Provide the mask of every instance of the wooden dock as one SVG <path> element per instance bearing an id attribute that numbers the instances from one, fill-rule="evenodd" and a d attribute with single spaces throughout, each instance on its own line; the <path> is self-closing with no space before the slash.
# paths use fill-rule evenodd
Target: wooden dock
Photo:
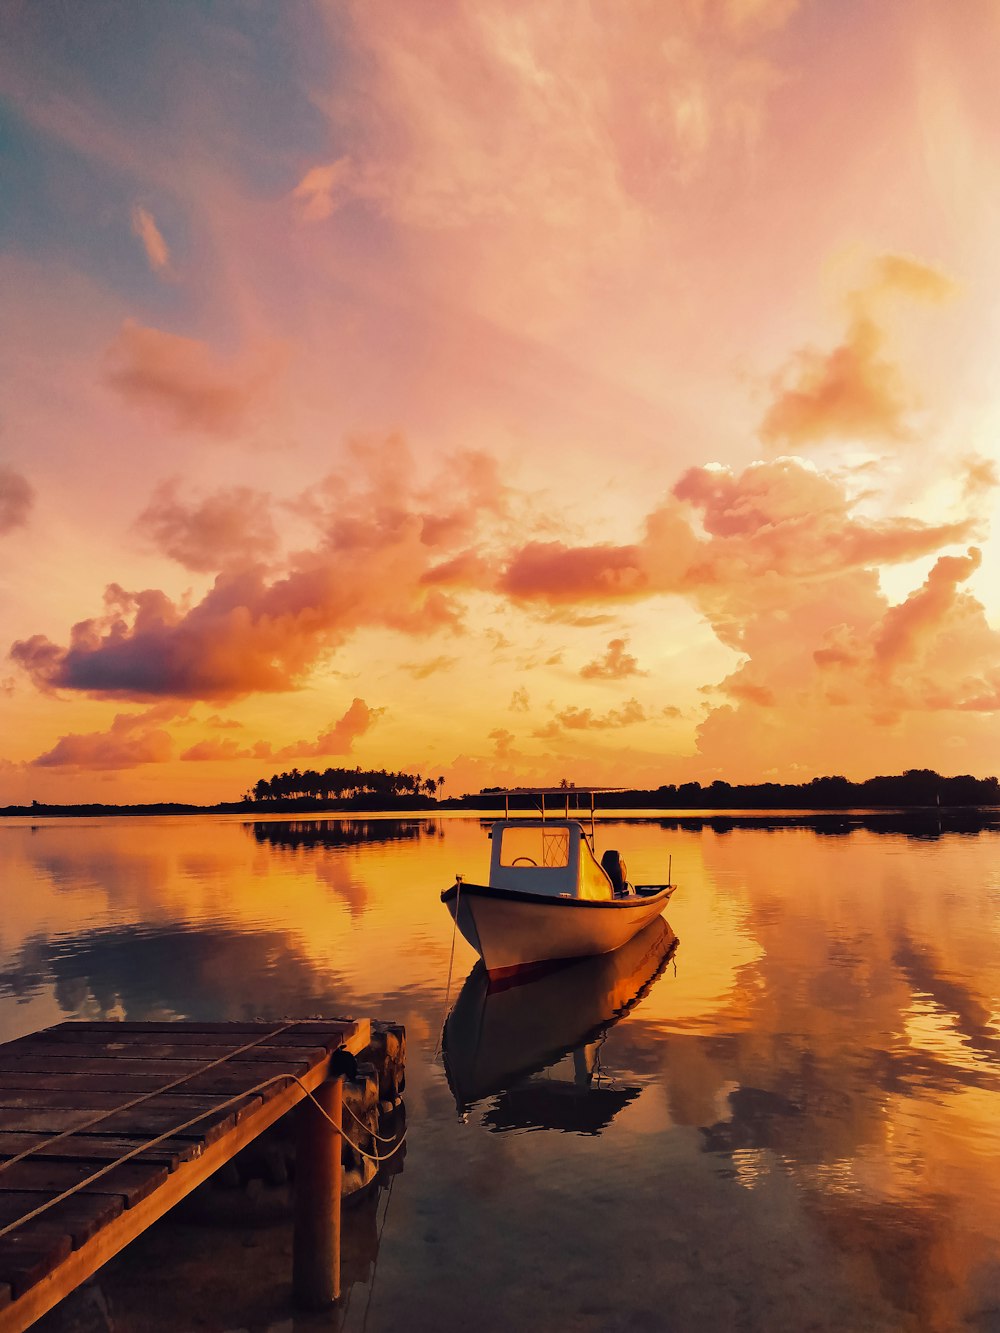
<path id="1" fill-rule="evenodd" d="M 21 1332 L 311 1092 L 339 1125 L 343 1067 L 370 1044 L 369 1019 L 266 1023 L 65 1023 L 0 1046 L 0 1333 Z M 340 1141 L 314 1104 L 300 1111 L 299 1151 L 310 1155 L 296 1192 L 294 1277 L 297 1300 L 307 1305 L 325 1305 L 339 1294 Z"/>

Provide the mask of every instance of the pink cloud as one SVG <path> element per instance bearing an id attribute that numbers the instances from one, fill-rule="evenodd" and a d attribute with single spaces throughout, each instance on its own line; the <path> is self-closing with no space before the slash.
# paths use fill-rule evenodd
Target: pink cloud
<path id="1" fill-rule="evenodd" d="M 151 268 L 156 272 L 164 271 L 169 265 L 170 252 L 152 214 L 142 206 L 137 204 L 133 208 L 131 214 L 131 224 L 133 233 L 141 242 Z"/>
<path id="2" fill-rule="evenodd" d="M 652 591 L 640 548 L 633 546 L 618 547 L 607 544 L 585 547 L 571 547 L 559 541 L 529 543 L 514 555 L 499 580 L 499 589 L 516 599 L 542 599 L 551 603 L 593 600 L 619 600 L 644 596 Z"/>
<path id="3" fill-rule="evenodd" d="M 0 536 L 26 524 L 34 501 L 34 491 L 24 476 L 5 465 L 0 465 Z"/>
<path id="4" fill-rule="evenodd" d="M 109 350 L 109 369 L 105 379 L 122 397 L 140 407 L 151 407 L 176 426 L 218 436 L 230 436 L 240 431 L 250 408 L 277 373 L 274 355 L 259 356 L 256 363 L 223 361 L 205 343 L 127 320 Z"/>
<path id="5" fill-rule="evenodd" d="M 161 483 L 136 523 L 137 530 L 151 540 L 161 551 L 189 569 L 198 572 L 213 572 L 225 566 L 252 564 L 273 555 L 277 547 L 277 538 L 271 513 L 269 496 L 245 486 L 237 486 L 215 492 L 197 503 L 185 503 L 178 496 L 178 482 L 174 480 Z"/>
<path id="6" fill-rule="evenodd" d="M 309 170 L 294 189 L 292 196 L 299 203 L 302 220 L 309 222 L 318 222 L 329 218 L 349 195 L 354 173 L 350 159 L 345 156 L 330 163 L 316 166 Z"/>
<path id="7" fill-rule="evenodd" d="M 668 499 L 645 519 L 643 536 L 634 544 L 573 547 L 561 542 L 529 543 L 512 555 L 497 586 L 516 600 L 559 607 L 567 603 L 610 603 L 672 593 L 692 598 L 707 615 L 726 643 L 734 597 L 744 597 L 752 605 L 781 595 L 784 585 L 838 574 L 848 570 L 913 559 L 968 536 L 973 526 L 970 520 L 934 525 L 906 518 L 879 521 L 854 517 L 842 485 L 799 460 L 786 458 L 751 465 L 738 474 L 726 467 L 693 467 L 680 478 Z M 699 537 L 694 524 L 699 523 L 705 535 Z"/>
<path id="8" fill-rule="evenodd" d="M 104 614 L 76 623 L 64 647 L 39 634 L 13 644 L 10 656 L 45 690 L 68 689 L 125 698 L 165 697 L 214 700 L 297 688 L 317 665 L 363 626 L 382 626 L 416 637 L 462 628 L 462 605 L 424 577 L 442 557 L 441 548 L 424 540 L 427 518 L 459 507 L 471 514 L 452 535 L 464 538 L 484 516 L 468 509 L 468 493 L 454 487 L 430 509 L 434 496 L 417 485 L 408 453 L 401 441 L 392 441 L 354 451 L 355 472 L 314 488 L 298 507 L 318 528 L 316 544 L 275 570 L 261 564 L 223 569 L 206 595 L 193 606 L 178 604 L 160 590 L 127 591 L 115 583 L 106 590 Z M 234 547 L 249 554 L 254 535 L 268 541 L 265 510 L 254 510 L 241 527 L 237 494 L 194 509 L 185 508 L 168 495 L 143 518 L 173 552 L 200 565 Z"/>
<path id="9" fill-rule="evenodd" d="M 900 604 L 887 610 L 873 647 L 875 660 L 881 670 L 887 670 L 902 661 L 913 659 L 929 637 L 936 637 L 943 621 L 951 619 L 962 604 L 963 596 L 958 590 L 958 585 L 969 578 L 981 564 L 981 552 L 973 546 L 965 557 L 945 556 L 938 559 L 921 587 Z M 973 600 L 965 597 L 965 606 L 975 614 Z"/>

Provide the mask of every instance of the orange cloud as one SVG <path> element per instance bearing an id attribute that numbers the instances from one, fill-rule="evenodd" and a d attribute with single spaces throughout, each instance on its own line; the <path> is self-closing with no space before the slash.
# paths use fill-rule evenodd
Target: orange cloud
<path id="1" fill-rule="evenodd" d="M 406 670 L 414 679 L 421 680 L 443 671 L 447 671 L 458 665 L 459 659 L 453 656 L 441 655 L 434 658 L 421 662 L 401 664 L 401 669 Z"/>
<path id="2" fill-rule="evenodd" d="M 182 760 L 196 762 L 210 762 L 254 759 L 274 761 L 295 758 L 308 758 L 352 754 L 355 742 L 368 732 L 385 710 L 381 708 L 371 708 L 361 699 L 356 697 L 341 718 L 335 721 L 313 741 L 300 740 L 276 749 L 269 741 L 259 741 L 251 745 L 241 745 L 236 740 L 226 737 L 212 737 L 197 743 L 186 750 L 179 756 Z"/>
<path id="3" fill-rule="evenodd" d="M 587 547 L 572 547 L 558 541 L 528 543 L 512 558 L 498 581 L 500 589 L 515 599 L 576 602 L 590 600 L 619 600 L 644 596 L 652 591 L 647 571 L 643 567 L 643 555 L 639 547 L 603 544 Z"/>
<path id="4" fill-rule="evenodd" d="M 759 433 L 764 441 L 799 447 L 831 438 L 899 440 L 906 434 L 905 418 L 909 406 L 898 368 L 882 356 L 884 338 L 876 324 L 866 316 L 858 316 L 852 323 L 843 343 L 826 353 L 809 348 L 799 351 L 774 381 L 776 395 L 761 424 Z"/>
<path id="5" fill-rule="evenodd" d="M 202 341 L 165 332 L 127 320 L 109 350 L 110 367 L 105 380 L 129 402 L 154 408 L 175 426 L 219 436 L 232 436 L 243 426 L 249 409 L 274 376 L 276 368 L 273 359 L 252 366 L 223 361 Z"/>
<path id="6" fill-rule="evenodd" d="M 571 706 L 556 714 L 556 720 L 560 726 L 569 730 L 602 730 L 622 727 L 645 721 L 647 716 L 645 708 L 633 697 L 620 708 L 613 709 L 602 715 L 595 715 L 591 709 Z"/>
<path id="7" fill-rule="evenodd" d="M 367 733 L 384 712 L 384 708 L 370 708 L 361 698 L 355 697 L 351 705 L 342 717 L 334 723 L 313 742 L 300 741 L 276 751 L 274 757 L 279 759 L 295 757 L 317 757 L 335 755 L 347 755 L 353 752 L 354 742 Z"/>
<path id="8" fill-rule="evenodd" d="M 981 552 L 971 547 L 966 557 L 939 557 L 921 588 L 913 593 L 900 605 L 889 608 L 874 644 L 874 656 L 881 669 L 887 670 L 900 661 L 913 658 L 927 637 L 937 631 L 942 621 L 953 613 L 959 598 L 958 584 L 971 576 L 981 563 Z"/>
<path id="9" fill-rule="evenodd" d="M 581 668 L 580 675 L 586 679 L 602 679 L 619 680 L 630 676 L 648 674 L 640 670 L 637 659 L 631 654 L 626 652 L 627 640 L 619 638 L 609 641 L 607 651 L 603 656 L 588 663 Z"/>
<path id="10" fill-rule="evenodd" d="M 34 501 L 34 491 L 24 476 L 5 465 L 0 465 L 0 536 L 26 524 Z"/>
<path id="11" fill-rule="evenodd" d="M 218 491 L 196 504 L 186 504 L 178 498 L 178 483 L 172 479 L 161 484 L 136 522 L 136 528 L 166 554 L 190 570 L 210 573 L 226 566 L 251 564 L 272 555 L 278 546 L 268 496 L 249 487 L 239 486 Z"/>
<path id="12" fill-rule="evenodd" d="M 31 761 L 31 767 L 50 768 L 58 767 L 85 770 L 123 770 L 147 764 L 165 763 L 172 758 L 173 746 L 170 734 L 156 723 L 174 715 L 176 710 L 155 707 L 141 713 L 116 715 L 107 732 L 79 734 L 74 733 L 61 737 L 54 747 Z"/>
<path id="13" fill-rule="evenodd" d="M 269 742 L 259 742 L 251 746 L 242 746 L 232 738 L 220 737 L 213 737 L 197 743 L 181 753 L 180 758 L 184 761 L 206 762 L 225 761 L 253 758 L 266 759 L 272 757 L 272 748 Z"/>
<path id="14" fill-rule="evenodd" d="M 972 455 L 961 461 L 964 473 L 963 488 L 963 498 L 970 500 L 990 492 L 1000 486 L 1000 468 L 995 460 L 974 455 Z"/>
<path id="15" fill-rule="evenodd" d="M 170 252 L 153 216 L 142 205 L 135 205 L 132 210 L 131 221 L 133 234 L 141 241 L 151 268 L 157 272 L 167 269 L 170 259 Z"/>
<path id="16" fill-rule="evenodd" d="M 884 255 L 874 263 L 869 283 L 850 297 L 852 313 L 843 343 L 825 353 L 809 347 L 797 352 L 772 382 L 775 396 L 759 427 L 763 440 L 797 448 L 828 439 L 899 441 L 908 435 L 907 415 L 914 404 L 906 389 L 900 368 L 884 355 L 886 336 L 874 313 L 887 296 L 937 303 L 947 298 L 954 289 L 951 281 L 930 267 L 900 255 Z"/>

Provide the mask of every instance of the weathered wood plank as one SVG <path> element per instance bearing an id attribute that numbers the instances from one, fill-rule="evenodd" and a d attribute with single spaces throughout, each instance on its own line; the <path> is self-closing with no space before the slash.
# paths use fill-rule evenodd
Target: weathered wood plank
<path id="1" fill-rule="evenodd" d="M 75 1250 L 97 1233 L 99 1229 L 115 1219 L 124 1209 L 124 1201 L 120 1195 L 80 1195 L 53 1205 L 38 1217 L 10 1234 L 14 1236 L 30 1236 L 42 1240 L 52 1236 L 69 1235 Z M 16 1222 L 44 1204 L 48 1196 L 44 1193 L 28 1192 L 0 1192 L 0 1228 Z M 9 1280 L 9 1275 L 0 1270 L 0 1279 Z"/>
<path id="2" fill-rule="evenodd" d="M 28 1151 L 33 1157 L 67 1161 L 89 1160 L 98 1165 L 118 1160 L 123 1155 L 143 1146 L 148 1136 L 131 1137 L 91 1134 L 76 1134 L 53 1143 L 47 1133 L 0 1132 L 0 1163 Z M 201 1152 L 201 1141 L 192 1139 L 172 1138 L 144 1151 L 138 1161 L 165 1165 L 172 1171 L 182 1162 L 190 1160 Z M 3 1171 L 0 1169 L 0 1191 L 3 1187 Z"/>
<path id="3" fill-rule="evenodd" d="M 8 1306 L 13 1298 L 10 1286 L 5 1282 L 0 1282 L 0 1310 Z"/>
<path id="4" fill-rule="evenodd" d="M 71 1042 L 46 1042 L 23 1039 L 16 1043 L 10 1043 L 3 1055 L 3 1068 L 58 1068 L 56 1061 L 90 1062 L 98 1060 L 115 1060 L 173 1062 L 187 1062 L 192 1065 L 207 1064 L 223 1059 L 230 1063 L 274 1062 L 290 1056 L 299 1061 L 314 1062 L 328 1053 L 328 1047 L 313 1040 L 307 1044 L 261 1044 L 247 1050 L 231 1047 L 229 1043 L 211 1044 L 139 1040 Z"/>
<path id="5" fill-rule="evenodd" d="M 61 1088 L 0 1089 L 0 1110 L 41 1110 L 47 1108 L 58 1108 L 76 1111 L 86 1111 L 92 1115 L 103 1111 L 114 1110 L 130 1099 L 115 1092 L 95 1092 L 90 1089 L 69 1090 Z M 170 1110 L 178 1123 L 219 1102 L 219 1096 L 185 1094 L 182 1086 L 179 1090 L 154 1095 L 141 1103 L 141 1108 Z M 259 1102 L 259 1098 L 252 1095 L 229 1109 L 239 1116 L 246 1114 Z"/>
<path id="6" fill-rule="evenodd" d="M 176 1138 L 213 1141 L 235 1124 L 235 1111 L 214 1107 L 209 1102 L 196 1111 L 165 1108 L 149 1109 L 146 1104 L 116 1113 L 78 1111 L 65 1108 L 15 1109 L 0 1109 L 0 1133 L 19 1132 L 38 1134 L 55 1134 L 77 1129 L 84 1134 L 153 1138 L 176 1127 Z M 204 1116 L 188 1128 L 181 1128 L 186 1122 L 203 1112 Z M 95 1115 L 105 1116 L 97 1124 L 89 1125 Z"/>
<path id="7" fill-rule="evenodd" d="M 255 1033 L 213 1033 L 167 1025 L 151 1025 L 149 1029 L 124 1030 L 125 1024 L 115 1024 L 97 1031 L 84 1024 L 72 1024 L 56 1029 L 49 1029 L 21 1037 L 6 1045 L 13 1050 L 34 1044 L 49 1049 L 63 1046 L 92 1048 L 104 1043 L 116 1049 L 139 1046 L 152 1046 L 166 1042 L 174 1045 L 203 1047 L 219 1053 L 256 1042 L 250 1049 L 271 1048 L 283 1049 L 321 1045 L 329 1050 L 341 1044 L 345 1029 L 324 1026 L 302 1030 L 292 1029 L 267 1035 L 265 1030 Z"/>
<path id="8" fill-rule="evenodd" d="M 0 1194 L 10 1191 L 47 1192 L 54 1196 L 73 1186 L 78 1185 L 100 1167 L 92 1162 L 65 1162 L 29 1159 L 17 1163 L 0 1172 Z M 121 1195 L 127 1207 L 131 1207 L 145 1198 L 166 1181 L 170 1174 L 165 1166 L 150 1163 L 140 1164 L 130 1162 L 115 1168 L 91 1184 L 83 1186 L 81 1193 Z"/>
<path id="9" fill-rule="evenodd" d="M 71 1237 L 67 1235 L 44 1234 L 20 1236 L 16 1233 L 0 1239 L 0 1271 L 3 1275 L 3 1282 L 9 1286 L 15 1301 L 57 1269 L 59 1265 L 69 1257 L 73 1249 Z"/>
<path id="10" fill-rule="evenodd" d="M 164 1083 L 188 1076 L 210 1061 L 199 1059 L 146 1059 L 130 1051 L 110 1057 L 89 1056 L 84 1051 L 71 1056 L 51 1055 L 39 1051 L 4 1055 L 0 1067 L 5 1077 L 34 1073 L 47 1074 L 128 1074 L 133 1073 L 154 1076 Z M 325 1048 L 315 1048 L 308 1051 L 296 1050 L 293 1057 L 282 1063 L 282 1068 L 298 1073 L 312 1067 L 327 1055 Z M 273 1053 L 270 1061 L 234 1058 L 215 1068 L 252 1069 L 264 1063 L 273 1063 Z"/>
<path id="11" fill-rule="evenodd" d="M 369 1021 L 350 1018 L 296 1020 L 290 1028 L 280 1021 L 258 1023 L 252 1022 L 169 1021 L 155 1022 L 76 1021 L 68 1020 L 43 1031 L 54 1039 L 59 1039 L 68 1032 L 155 1033 L 175 1033 L 181 1028 L 192 1035 L 205 1034 L 237 1037 L 248 1040 L 256 1036 L 275 1033 L 283 1029 L 286 1034 L 314 1034 L 327 1031 L 342 1033 L 340 1040 L 345 1043 L 359 1029 L 359 1023 Z"/>
<path id="12" fill-rule="evenodd" d="M 172 1082 L 172 1077 L 165 1078 L 152 1069 L 136 1071 L 119 1066 L 119 1074 L 94 1071 L 58 1073 L 51 1072 L 0 1070 L 0 1089 L 10 1090 L 45 1089 L 78 1090 L 82 1092 L 121 1092 L 128 1095 L 161 1090 L 165 1082 Z M 233 1095 L 271 1077 L 302 1072 L 293 1061 L 288 1063 L 228 1065 L 195 1075 L 177 1087 L 177 1092 Z"/>

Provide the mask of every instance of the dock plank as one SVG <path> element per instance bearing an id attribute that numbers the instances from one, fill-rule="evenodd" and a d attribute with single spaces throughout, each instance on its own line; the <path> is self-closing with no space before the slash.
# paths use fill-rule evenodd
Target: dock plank
<path id="1" fill-rule="evenodd" d="M 191 1075 L 211 1061 L 199 1058 L 179 1059 L 147 1057 L 132 1052 L 109 1056 L 91 1055 L 83 1051 L 71 1056 L 51 1055 L 41 1052 L 33 1052 L 4 1056 L 2 1068 L 6 1076 L 38 1073 L 51 1074 L 127 1074 L 134 1073 L 155 1077 L 164 1083 Z M 310 1068 L 327 1055 L 326 1049 L 298 1050 L 282 1067 L 297 1072 Z M 230 1069 L 253 1069 L 264 1063 L 274 1063 L 273 1054 L 269 1060 L 234 1058 L 225 1065 Z"/>
<path id="2" fill-rule="evenodd" d="M 206 1022 L 189 1020 L 138 1022 L 101 1020 L 89 1021 L 67 1021 L 31 1035 L 35 1038 L 56 1041 L 63 1040 L 67 1034 L 86 1033 L 120 1034 L 129 1033 L 139 1036 L 167 1033 L 176 1038 L 183 1032 L 192 1040 L 202 1037 L 219 1038 L 229 1041 L 234 1037 L 247 1041 L 267 1035 L 274 1036 L 293 1045 L 295 1037 L 325 1038 L 340 1042 L 357 1028 L 359 1021 L 352 1018 L 297 1020 L 290 1025 L 283 1021 L 258 1023 L 250 1022 Z"/>
<path id="3" fill-rule="evenodd" d="M 265 1043 L 230 1054 L 226 1043 L 176 1042 L 140 1040 L 132 1041 L 103 1041 L 90 1040 L 78 1044 L 71 1041 L 14 1043 L 5 1063 L 17 1068 L 33 1067 L 28 1062 L 43 1061 L 46 1068 L 56 1068 L 54 1061 L 58 1059 L 78 1062 L 116 1059 L 204 1064 L 223 1058 L 232 1063 L 274 1062 L 292 1055 L 296 1060 L 315 1061 L 329 1053 L 327 1047 L 317 1044 L 314 1038 L 307 1043 L 304 1038 L 296 1043 Z"/>
<path id="4" fill-rule="evenodd" d="M 104 1135 L 154 1138 L 167 1131 L 176 1130 L 175 1137 L 212 1142 L 235 1124 L 235 1111 L 213 1105 L 211 1101 L 204 1100 L 199 1110 L 150 1107 L 144 1103 L 134 1108 L 109 1113 L 50 1107 L 36 1110 L 20 1109 L 0 1109 L 0 1133 L 21 1131 L 26 1133 L 53 1134 L 74 1130 Z M 201 1116 L 194 1125 L 182 1127 L 197 1114 Z M 91 1127 L 95 1114 L 105 1117 Z"/>
<path id="5" fill-rule="evenodd" d="M 92 1161 L 73 1162 L 27 1159 L 6 1168 L 0 1174 L 0 1192 L 47 1192 L 54 1196 L 73 1186 L 77 1186 L 101 1167 Z M 82 1193 L 121 1195 L 127 1207 L 131 1207 L 145 1198 L 167 1180 L 169 1173 L 166 1167 L 158 1164 L 130 1162 L 116 1167 L 96 1181 L 82 1187 Z"/>
<path id="6" fill-rule="evenodd" d="M 33 1221 L 24 1224 L 17 1234 L 29 1235 L 41 1241 L 49 1237 L 68 1235 L 75 1250 L 123 1212 L 124 1202 L 120 1195 L 89 1195 L 74 1197 L 53 1205 Z M 26 1216 L 46 1201 L 45 1192 L 0 1192 L 0 1227 L 4 1227 Z M 0 1271 L 0 1277 L 8 1281 L 8 1275 Z"/>
<path id="7" fill-rule="evenodd" d="M 72 1253 L 73 1245 L 70 1235 L 21 1235 L 16 1233 L 0 1238 L 0 1271 L 3 1283 L 10 1287 L 14 1302 L 53 1271 Z"/>
<path id="8" fill-rule="evenodd" d="M 182 1029 L 176 1025 L 156 1025 L 147 1030 L 126 1029 L 124 1024 L 114 1024 L 97 1029 L 87 1024 L 79 1023 L 24 1036 L 7 1045 L 13 1050 L 34 1046 L 52 1049 L 62 1046 L 78 1048 L 82 1045 L 95 1046 L 104 1043 L 115 1049 L 167 1043 L 178 1046 L 195 1046 L 222 1052 L 247 1044 L 250 1050 L 276 1047 L 284 1051 L 298 1047 L 320 1045 L 328 1049 L 339 1043 L 340 1031 L 324 1032 L 313 1029 L 231 1034 Z"/>
<path id="9" fill-rule="evenodd" d="M 165 1078 L 153 1068 L 141 1069 L 142 1062 L 136 1062 L 128 1069 L 124 1062 L 115 1065 L 119 1072 L 81 1071 L 56 1073 L 33 1070 L 14 1070 L 0 1066 L 0 1090 L 38 1089 L 119 1092 L 133 1094 L 162 1090 L 164 1083 L 173 1081 L 174 1074 Z M 244 1091 L 269 1078 L 292 1073 L 301 1075 L 308 1068 L 297 1062 L 224 1066 L 203 1073 L 195 1074 L 177 1089 L 193 1093 L 217 1093 L 228 1096 Z"/>
<path id="10" fill-rule="evenodd" d="M 0 1110 L 40 1111 L 48 1108 L 83 1111 L 93 1114 L 118 1108 L 130 1099 L 115 1092 L 96 1092 L 90 1089 L 68 1089 L 58 1088 L 0 1089 Z M 187 1094 L 182 1086 L 175 1091 L 154 1094 L 140 1104 L 144 1109 L 168 1110 L 175 1115 L 178 1123 L 219 1102 L 219 1097 L 210 1098 L 207 1094 Z M 260 1097 L 249 1095 L 229 1109 L 240 1117 L 259 1105 Z"/>
<path id="11" fill-rule="evenodd" d="M 177 1138 L 165 1140 L 154 1148 L 144 1148 L 148 1136 L 122 1137 L 94 1134 L 76 1134 L 52 1143 L 50 1133 L 8 1132 L 0 1131 L 0 1162 L 29 1151 L 35 1159 L 41 1157 L 64 1161 L 89 1160 L 97 1164 L 116 1161 L 124 1155 L 140 1148 L 144 1149 L 138 1161 L 166 1165 L 169 1170 L 174 1170 L 181 1162 L 188 1161 L 199 1154 L 202 1146 L 200 1140 Z M 0 1171 L 0 1191 L 3 1187 L 3 1173 Z"/>

